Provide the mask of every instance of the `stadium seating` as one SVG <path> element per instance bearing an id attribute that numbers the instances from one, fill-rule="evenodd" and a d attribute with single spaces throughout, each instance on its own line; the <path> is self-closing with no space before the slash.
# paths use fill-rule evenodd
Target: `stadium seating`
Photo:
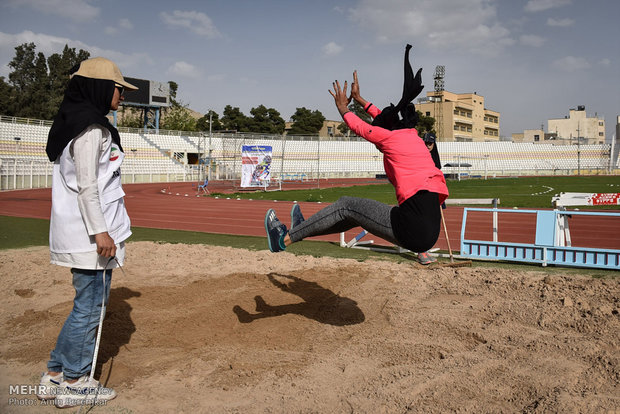
<path id="1" fill-rule="evenodd" d="M 272 176 L 276 179 L 298 176 L 306 179 L 346 177 L 373 177 L 384 173 L 382 155 L 374 145 L 359 138 L 319 140 L 315 137 L 289 137 L 249 134 L 225 134 L 213 133 L 210 137 L 175 131 L 151 131 L 120 129 L 121 139 L 126 155 L 123 170 L 124 180 L 131 182 L 152 182 L 182 180 L 195 181 L 200 175 L 198 159 L 211 155 L 212 179 L 239 179 L 241 175 L 241 148 L 245 145 L 272 146 Z M 620 162 L 610 167 L 610 145 L 562 145 L 504 142 L 437 142 L 444 173 L 472 177 L 516 176 L 521 175 L 574 175 L 579 169 L 582 173 L 601 174 L 620 167 Z M 51 166 L 45 153 L 45 147 L 51 122 L 0 116 L 0 174 L 2 189 L 50 185 Z M 187 165 L 190 155 L 196 165 Z M 447 168 L 446 164 L 467 166 Z"/>

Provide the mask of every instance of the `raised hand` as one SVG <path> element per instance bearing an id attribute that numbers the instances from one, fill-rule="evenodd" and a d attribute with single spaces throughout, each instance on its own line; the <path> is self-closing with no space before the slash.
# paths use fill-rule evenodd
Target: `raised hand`
<path id="1" fill-rule="evenodd" d="M 363 98 L 361 97 L 360 93 L 358 76 L 357 75 L 357 71 L 353 71 L 353 82 L 351 86 L 351 95 L 350 99 L 354 99 L 360 105 L 365 108 L 368 102 Z"/>
<path id="2" fill-rule="evenodd" d="M 342 116 L 348 111 L 348 105 L 351 99 L 350 97 L 347 97 L 347 89 L 348 85 L 346 80 L 342 89 L 341 88 L 339 82 L 336 80 L 333 84 L 333 91 L 329 89 L 329 92 L 332 96 L 339 111 Z"/>
<path id="3" fill-rule="evenodd" d="M 360 96 L 359 82 L 357 74 L 357 71 L 353 71 L 353 82 L 351 86 L 351 96 L 352 98 L 357 100 Z"/>

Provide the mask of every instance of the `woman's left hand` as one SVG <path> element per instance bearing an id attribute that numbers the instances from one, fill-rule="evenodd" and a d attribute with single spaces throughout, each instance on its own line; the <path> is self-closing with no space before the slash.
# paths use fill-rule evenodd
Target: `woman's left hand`
<path id="1" fill-rule="evenodd" d="M 342 89 L 341 88 L 339 82 L 336 80 L 333 84 L 333 91 L 329 90 L 330 94 L 334 97 L 335 103 L 341 115 L 343 115 L 349 111 L 348 106 L 351 99 L 350 97 L 347 97 L 347 87 L 348 85 L 346 80 Z"/>

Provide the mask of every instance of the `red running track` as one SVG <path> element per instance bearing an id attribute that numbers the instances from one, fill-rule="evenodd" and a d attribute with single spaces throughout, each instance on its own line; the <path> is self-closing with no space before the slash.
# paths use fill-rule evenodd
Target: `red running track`
<path id="1" fill-rule="evenodd" d="M 142 227 L 265 237 L 264 218 L 266 210 L 273 208 L 284 223 L 289 225 L 292 202 L 253 200 L 245 200 L 205 197 L 197 197 L 191 182 L 181 183 L 124 184 L 126 204 L 133 226 Z M 612 249 L 620 249 L 620 220 L 592 216 L 588 217 L 575 216 L 569 220 L 573 246 Z M 0 192 L 0 215 L 31 218 L 49 219 L 51 206 L 51 189 L 33 189 Z M 536 222 L 535 214 L 501 213 L 499 222 L 498 241 L 517 243 L 534 243 Z M 492 240 L 492 219 L 490 213 L 470 212 L 466 232 L 467 239 Z M 449 206 L 444 211 L 451 249 L 457 253 L 460 249 L 460 241 L 463 207 Z M 324 207 L 325 203 L 299 202 L 306 218 Z M 233 191 L 227 183 L 209 182 L 209 188 L 220 193 Z M 443 228 L 435 248 L 449 250 Z M 311 240 L 339 242 L 339 234 L 311 238 Z M 377 244 L 389 245 L 389 243 L 368 234 L 363 240 L 372 239 Z M 362 230 L 358 228 L 346 233 L 345 240 L 350 240 Z M 344 182 L 321 183 L 321 187 L 344 185 Z"/>

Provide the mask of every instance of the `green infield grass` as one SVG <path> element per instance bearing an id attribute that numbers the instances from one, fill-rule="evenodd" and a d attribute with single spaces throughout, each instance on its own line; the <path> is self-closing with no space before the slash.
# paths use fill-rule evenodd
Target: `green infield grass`
<path id="1" fill-rule="evenodd" d="M 498 178 L 485 180 L 475 179 L 456 181 L 451 180 L 447 181 L 451 198 L 499 198 L 501 207 L 540 208 L 552 208 L 551 201 L 553 196 L 563 192 L 604 193 L 620 193 L 620 176 L 602 176 L 578 176 L 564 177 L 554 176 L 544 177 Z M 281 191 L 267 191 L 247 192 L 231 194 L 211 194 L 216 197 L 233 197 L 245 199 L 276 200 L 285 201 L 335 202 L 340 196 L 348 196 L 369 198 L 389 204 L 396 204 L 396 199 L 393 186 L 387 183 L 383 184 L 320 189 Z M 620 206 L 601 206 L 595 208 L 608 209 L 620 209 Z"/>
<path id="2" fill-rule="evenodd" d="M 586 177 L 533 177 L 480 180 L 476 179 L 457 181 L 447 181 L 451 198 L 499 198 L 501 208 L 551 208 L 551 197 L 562 192 L 611 193 L 620 192 L 620 176 L 588 176 Z M 396 204 L 393 187 L 389 184 L 372 185 L 322 189 L 211 195 L 212 196 L 273 200 L 333 202 L 343 195 L 370 198 L 390 204 Z M 263 250 L 267 248 L 265 237 L 257 237 L 226 235 L 134 227 L 129 242 L 144 241 L 228 246 L 253 250 Z M 12 249 L 33 246 L 43 246 L 48 244 L 49 220 L 19 218 L 0 216 L 0 249 Z M 410 261 L 414 259 L 413 254 L 388 254 L 356 249 L 344 249 L 333 243 L 310 241 L 303 241 L 287 248 L 288 253 L 339 258 L 350 258 L 362 261 L 371 258 L 383 260 Z M 618 272 L 592 269 L 542 267 L 536 264 L 531 265 L 508 263 L 475 261 L 473 266 L 490 267 L 503 267 L 551 272 L 558 271 L 589 275 L 595 277 L 617 277 Z M 601 206 L 600 208 L 619 210 L 620 206 Z"/>

